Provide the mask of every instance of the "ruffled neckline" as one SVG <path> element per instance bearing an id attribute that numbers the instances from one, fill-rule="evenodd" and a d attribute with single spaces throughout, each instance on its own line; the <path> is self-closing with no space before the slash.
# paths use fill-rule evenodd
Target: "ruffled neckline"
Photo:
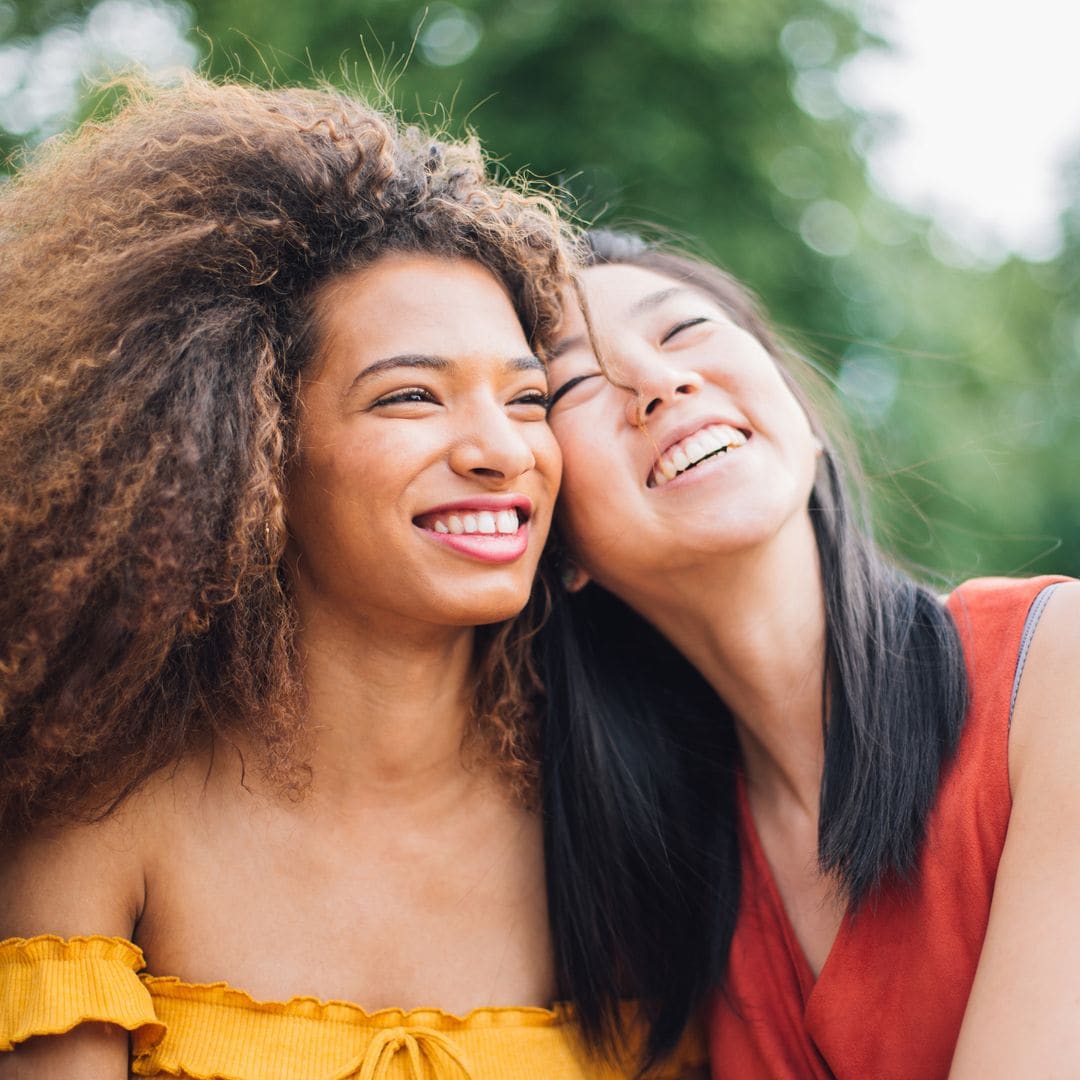
<path id="1" fill-rule="evenodd" d="M 28 938 L 10 938 L 0 942 L 0 954 L 9 953 L 10 960 L 30 962 L 84 958 L 90 955 L 97 959 L 118 961 L 131 969 L 154 998 L 243 1010 L 248 1012 L 379 1028 L 420 1027 L 449 1031 L 471 1028 L 555 1026 L 573 1021 L 573 1008 L 568 1003 L 558 1002 L 551 1008 L 536 1006 L 479 1006 L 460 1014 L 429 1006 L 409 1008 L 391 1007 L 369 1010 L 351 1001 L 297 995 L 284 1000 L 263 1000 L 223 980 L 207 983 L 189 982 L 172 975 L 155 975 L 145 972 L 145 956 L 141 948 L 128 939 L 103 935 L 79 935 L 66 938 L 51 933 Z"/>
<path id="2" fill-rule="evenodd" d="M 572 1018 L 572 1006 L 558 1002 L 551 1009 L 538 1006 L 479 1006 L 459 1015 L 436 1007 L 417 1007 L 413 1008 L 387 1007 L 369 1011 L 355 1002 L 298 995 L 282 1001 L 260 999 L 223 981 L 211 983 L 188 983 L 177 977 L 143 974 L 140 978 L 153 997 L 208 1004 L 218 1007 L 233 1008 L 273 1015 L 289 1015 L 306 1019 L 380 1027 L 424 1027 L 442 1030 L 458 1030 L 464 1027 L 525 1026 L 549 1026 L 569 1022 Z"/>

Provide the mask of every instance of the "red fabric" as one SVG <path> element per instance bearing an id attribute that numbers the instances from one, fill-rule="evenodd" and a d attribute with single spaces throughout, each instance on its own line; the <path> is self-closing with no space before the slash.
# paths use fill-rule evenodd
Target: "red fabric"
<path id="1" fill-rule="evenodd" d="M 978 579 L 956 589 L 949 602 L 962 641 L 969 678 L 970 705 L 957 753 L 945 771 L 928 826 L 917 878 L 912 885 L 887 885 L 855 915 L 847 913 L 817 981 L 794 935 L 751 822 L 744 790 L 739 786 L 742 881 L 741 907 L 730 956 L 726 992 L 717 992 L 710 1008 L 709 1037 L 713 1080 L 812 1078 L 926 1080 L 947 1075 L 982 945 L 1011 806 L 1008 772 L 1008 736 L 1010 700 L 1024 623 L 1033 599 L 1056 579 Z"/>

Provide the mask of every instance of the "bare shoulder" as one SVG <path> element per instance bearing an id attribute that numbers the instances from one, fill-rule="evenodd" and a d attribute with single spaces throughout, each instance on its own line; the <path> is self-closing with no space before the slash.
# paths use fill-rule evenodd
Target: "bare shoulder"
<path id="1" fill-rule="evenodd" d="M 41 828 L 16 843 L 0 843 L 0 938 L 30 938 L 47 933 L 65 938 L 100 935 L 130 939 L 139 916 L 143 892 L 137 827 L 127 806 L 100 822 Z M 65 1016 L 57 1027 L 49 1020 L 41 1031 L 0 1056 L 0 1077 L 64 1077 L 73 1080 L 103 1080 L 128 1076 L 128 1038 L 126 1030 L 104 1022 L 83 1023 L 63 1034 L 71 1022 Z M 14 1036 L 10 1029 L 0 1032 L 0 1040 Z M 0 971 L 0 986 L 7 976 Z"/>
<path id="2" fill-rule="evenodd" d="M 246 779 L 244 758 L 221 748 L 212 753 L 194 754 L 161 769 L 100 820 L 39 828 L 15 842 L 0 840 L 0 939 L 50 934 L 65 937 L 85 935 L 119 936 L 140 942 L 148 896 L 157 895 L 159 904 L 194 858 L 194 867 L 205 869 L 206 858 L 220 853 L 223 823 L 236 822 L 247 804 L 262 805 L 269 800 L 252 797 L 254 778 Z"/>
<path id="3" fill-rule="evenodd" d="M 1050 596 L 1033 635 L 1018 688 L 1010 735 L 1010 772 L 1014 792 L 1025 780 L 1025 775 L 1036 771 L 1045 778 L 1044 770 L 1057 771 L 1074 750 L 1080 751 L 1080 722 L 1076 722 L 1076 706 L 1080 699 L 1080 582 L 1066 582 L 1056 587 Z"/>
<path id="4" fill-rule="evenodd" d="M 39 828 L 17 842 L 0 842 L 0 939 L 55 935 L 61 938 L 104 936 L 139 941 L 149 894 L 154 890 L 161 861 L 168 858 L 187 823 L 205 815 L 204 803 L 212 758 L 184 760 L 160 771 L 110 813 L 98 821 Z M 0 1053 L 0 1077 L 63 1077 L 67 1080 L 118 1080 L 129 1075 L 129 1032 L 111 1022 L 106 1010 L 98 1019 L 80 1023 L 69 1031 L 69 1018 L 45 1022 L 41 1030 L 15 1045 L 11 1053 Z M 0 1046 L 6 1034 L 0 1022 Z M 5 976 L 0 970 L 0 989 Z"/>
<path id="5" fill-rule="evenodd" d="M 131 938 L 142 914 L 152 861 L 197 795 L 198 765 L 185 762 L 161 771 L 100 820 L 41 826 L 15 841 L 0 840 L 0 939 L 51 934 L 59 936 L 101 935 Z"/>
<path id="6" fill-rule="evenodd" d="M 141 909 L 142 887 L 138 838 L 131 814 L 126 808 L 99 822 L 39 828 L 17 842 L 0 845 L 0 938 L 29 937 L 45 933 L 66 937 L 97 934 L 130 938 Z"/>
<path id="7" fill-rule="evenodd" d="M 1010 771 L 1013 801 L 1006 841 L 998 869 L 988 928 L 950 1074 L 952 1079 L 1071 1075 L 1080 1056 L 1080 1031 L 1075 1022 L 1075 1002 L 1080 999 L 1080 931 L 1075 916 L 1080 898 L 1080 740 L 1080 584 L 1068 583 L 1054 589 L 1034 633 L 1017 694 L 1010 737 Z"/>

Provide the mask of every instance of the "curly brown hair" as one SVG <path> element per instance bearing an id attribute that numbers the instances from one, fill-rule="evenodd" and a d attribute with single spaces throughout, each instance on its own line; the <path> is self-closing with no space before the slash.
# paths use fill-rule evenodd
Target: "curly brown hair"
<path id="1" fill-rule="evenodd" d="M 476 259 L 507 286 L 529 339 L 541 351 L 556 326 L 567 265 L 563 228 L 549 201 L 494 182 L 475 143 L 437 140 L 339 92 L 215 84 L 194 76 L 169 89 L 131 82 L 116 114 L 43 147 L 0 192 L 0 723 L 0 833 L 21 832 L 37 822 L 106 813 L 155 771 L 187 754 L 241 734 L 282 787 L 299 785 L 302 706 L 289 587 L 279 565 L 286 540 L 283 475 L 293 445 L 297 379 L 317 346 L 311 299 L 319 284 L 395 250 Z M 486 630 L 480 639 L 475 712 L 480 739 L 522 783 L 536 776 L 531 721 L 536 685 L 521 620 Z"/>

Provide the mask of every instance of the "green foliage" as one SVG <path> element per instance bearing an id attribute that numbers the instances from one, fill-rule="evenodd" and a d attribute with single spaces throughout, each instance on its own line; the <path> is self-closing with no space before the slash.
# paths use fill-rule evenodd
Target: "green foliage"
<path id="1" fill-rule="evenodd" d="M 1034 266 L 1015 259 L 993 270 L 949 268 L 929 252 L 928 224 L 883 201 L 870 187 L 853 144 L 874 131 L 869 119 L 854 114 L 834 96 L 830 73 L 867 40 L 851 10 L 825 0 L 513 0 L 322 0 L 317 4 L 272 4 L 243 0 L 194 0 L 189 33 L 209 71 L 280 83 L 321 79 L 364 89 L 414 119 L 458 133 L 473 128 L 508 171 L 525 170 L 573 195 L 581 220 L 656 225 L 662 233 L 725 265 L 757 289 L 778 321 L 827 373 L 837 378 L 877 485 L 882 538 L 904 558 L 946 577 L 1057 569 L 1080 575 L 1080 502 L 1074 494 L 1080 407 L 1080 163 L 1074 168 L 1075 209 L 1066 217 L 1067 250 L 1054 262 Z M 39 39 L 67 21 L 76 29 L 96 5 L 79 0 L 0 0 L 9 17 L 5 44 Z M 0 129 L 0 148 L 8 150 L 21 140 Z"/>

